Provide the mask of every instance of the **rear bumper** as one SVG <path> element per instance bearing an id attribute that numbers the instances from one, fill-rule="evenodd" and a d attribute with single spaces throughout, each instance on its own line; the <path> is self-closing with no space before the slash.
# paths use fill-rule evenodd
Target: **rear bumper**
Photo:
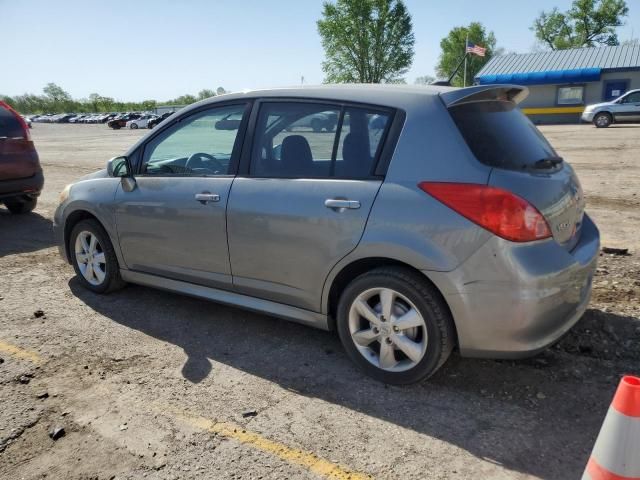
<path id="1" fill-rule="evenodd" d="M 42 190 L 44 183 L 44 178 L 42 170 L 40 170 L 33 176 L 25 178 L 8 180 L 0 180 L 0 199 L 25 195 L 34 196 L 38 196 Z"/>
<path id="2" fill-rule="evenodd" d="M 599 231 L 589 217 L 585 215 L 580 242 L 569 252 L 552 240 L 526 244 L 517 244 L 494 237 L 453 272 L 424 272 L 441 290 L 449 305 L 456 325 L 460 349 L 462 356 L 497 358 L 520 358 L 533 355 L 557 341 L 581 318 L 590 300 L 592 281 L 599 252 Z"/>

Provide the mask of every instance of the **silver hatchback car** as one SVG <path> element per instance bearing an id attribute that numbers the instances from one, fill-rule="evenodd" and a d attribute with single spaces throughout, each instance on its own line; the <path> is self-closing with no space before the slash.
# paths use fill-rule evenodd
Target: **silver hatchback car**
<path id="1" fill-rule="evenodd" d="M 220 96 L 194 104 L 167 119 L 120 157 L 110 160 L 107 168 L 65 187 L 53 223 L 61 254 L 73 265 L 80 282 L 93 292 L 108 293 L 130 282 L 191 295 L 274 315 L 315 327 L 337 331 L 349 357 L 368 374 L 384 382 L 401 384 L 419 381 L 436 371 L 456 347 L 464 357 L 516 358 L 534 354 L 558 340 L 581 317 L 588 303 L 599 247 L 599 231 L 584 211 L 584 198 L 576 174 L 516 106 L 528 91 L 513 85 L 479 86 L 466 89 L 354 85 L 257 91 Z M 309 118 L 336 118 L 330 128 L 312 128 Z"/>

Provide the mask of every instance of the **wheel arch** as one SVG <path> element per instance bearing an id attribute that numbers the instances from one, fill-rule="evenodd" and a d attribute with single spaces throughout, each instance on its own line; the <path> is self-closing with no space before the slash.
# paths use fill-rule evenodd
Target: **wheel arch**
<path id="1" fill-rule="evenodd" d="M 615 122 L 615 117 L 612 111 L 605 109 L 604 109 L 596 112 L 593 118 L 595 119 L 598 115 L 603 114 L 605 114 L 609 116 L 611 120 L 611 124 Z"/>
<path id="2" fill-rule="evenodd" d="M 348 284 L 357 277 L 375 268 L 396 266 L 410 270 L 418 274 L 430 285 L 432 289 L 441 299 L 453 321 L 453 325 L 455 336 L 455 342 L 457 346 L 457 332 L 456 323 L 449 305 L 446 299 L 440 290 L 436 285 L 425 273 L 406 263 L 396 259 L 385 257 L 368 257 L 355 260 L 342 267 L 338 273 L 333 278 L 329 287 L 325 305 L 326 308 L 329 330 L 336 331 L 336 313 L 337 307 L 341 293 Z"/>
<path id="3" fill-rule="evenodd" d="M 103 223 L 93 214 L 86 210 L 79 209 L 74 211 L 69 214 L 65 220 L 64 226 L 63 237 L 64 247 L 67 259 L 71 264 L 71 253 L 69 247 L 69 241 L 71 233 L 74 227 L 82 220 L 91 219 L 95 220 L 99 223 L 104 227 Z"/>

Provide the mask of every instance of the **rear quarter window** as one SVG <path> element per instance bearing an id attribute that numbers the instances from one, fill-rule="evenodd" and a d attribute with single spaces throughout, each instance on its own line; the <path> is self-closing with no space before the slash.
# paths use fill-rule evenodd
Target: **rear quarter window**
<path id="1" fill-rule="evenodd" d="M 557 157 L 557 153 L 538 129 L 517 107 L 515 103 L 507 101 L 484 101 L 468 103 L 450 107 L 449 111 L 456 125 L 466 142 L 478 161 L 492 167 L 515 170 L 532 168 L 538 161 L 552 157 Z"/>

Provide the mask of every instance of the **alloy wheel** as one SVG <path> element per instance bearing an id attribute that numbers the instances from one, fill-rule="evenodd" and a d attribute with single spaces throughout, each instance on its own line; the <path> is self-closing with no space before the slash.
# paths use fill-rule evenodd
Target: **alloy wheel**
<path id="1" fill-rule="evenodd" d="M 610 123 L 610 119 L 608 115 L 599 115 L 596 119 L 596 121 L 597 125 L 601 127 L 605 127 L 609 125 Z"/>
<path id="2" fill-rule="evenodd" d="M 423 358 L 427 349 L 428 337 L 425 320 L 419 311 L 408 298 L 393 289 L 385 288 L 368 289 L 358 295 L 352 304 L 349 313 L 349 331 L 354 344 L 362 356 L 373 365 L 383 370 L 393 372 L 406 371 L 416 366 Z"/>
<path id="3" fill-rule="evenodd" d="M 76 236 L 75 247 L 75 256 L 77 264 L 82 275 L 86 281 L 95 286 L 99 286 L 104 282 L 106 275 L 106 261 L 105 254 L 96 235 L 88 231 L 82 231 Z"/>

